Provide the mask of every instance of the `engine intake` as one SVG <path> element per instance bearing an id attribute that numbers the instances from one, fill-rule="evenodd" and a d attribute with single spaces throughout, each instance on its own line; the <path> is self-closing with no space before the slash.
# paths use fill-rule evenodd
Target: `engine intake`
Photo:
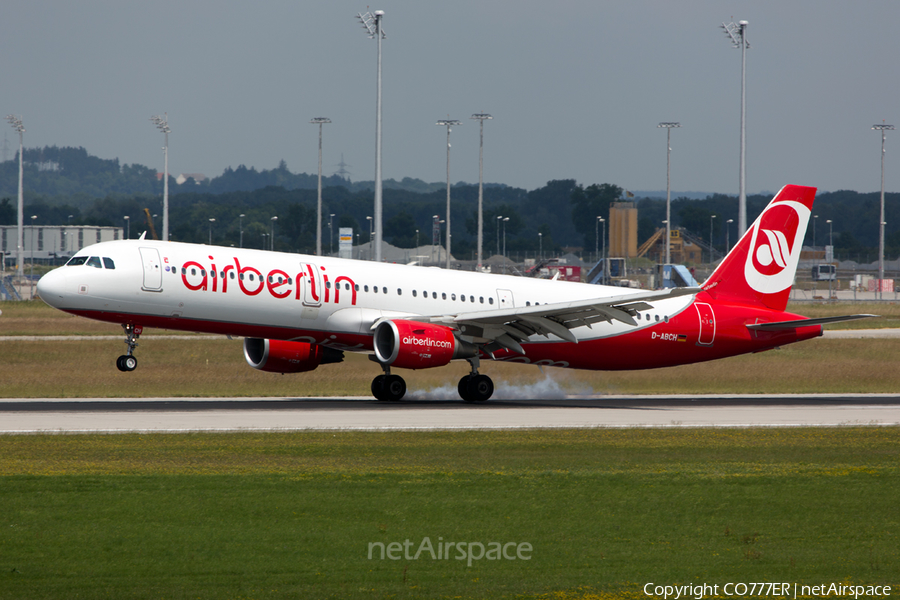
<path id="1" fill-rule="evenodd" d="M 454 330 L 445 326 L 406 320 L 382 321 L 375 330 L 374 341 L 375 356 L 380 363 L 401 368 L 420 369 L 444 366 L 454 359 L 469 358 L 476 356 L 478 351 L 475 345 L 458 339 L 455 335 Z"/>
<path id="2" fill-rule="evenodd" d="M 280 373 L 295 373 L 315 370 L 320 364 L 336 363 L 343 361 L 343 352 L 315 344 L 300 342 L 254 338 L 244 338 L 243 350 L 245 358 L 249 366 L 262 371 Z"/>

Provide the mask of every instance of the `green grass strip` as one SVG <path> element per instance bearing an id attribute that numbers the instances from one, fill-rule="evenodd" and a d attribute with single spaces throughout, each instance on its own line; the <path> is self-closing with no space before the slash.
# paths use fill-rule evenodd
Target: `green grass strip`
<path id="1" fill-rule="evenodd" d="M 869 428 L 709 430 L 590 430 L 426 433 L 396 432 L 150 435 L 0 436 L 0 598 L 593 598 L 637 600 L 645 583 L 669 584 L 780 581 L 818 585 L 830 581 L 896 585 L 900 571 L 900 428 Z M 497 557 L 459 560 L 455 545 L 448 558 L 412 557 L 427 537 L 435 549 L 439 543 L 530 544 L 529 559 Z M 397 560 L 379 557 L 378 545 L 405 544 Z"/>

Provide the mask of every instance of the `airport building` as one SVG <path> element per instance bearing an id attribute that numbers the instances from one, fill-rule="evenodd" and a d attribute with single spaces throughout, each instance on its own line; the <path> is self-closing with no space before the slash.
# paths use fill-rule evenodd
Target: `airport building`
<path id="1" fill-rule="evenodd" d="M 26 225 L 23 231 L 23 261 L 27 263 L 33 259 L 42 262 L 70 257 L 80 249 L 97 243 L 123 239 L 124 232 L 122 227 L 78 226 L 36 226 Z M 0 253 L 4 254 L 7 267 L 13 265 L 16 259 L 17 237 L 17 226 L 13 225 L 0 226 Z"/>

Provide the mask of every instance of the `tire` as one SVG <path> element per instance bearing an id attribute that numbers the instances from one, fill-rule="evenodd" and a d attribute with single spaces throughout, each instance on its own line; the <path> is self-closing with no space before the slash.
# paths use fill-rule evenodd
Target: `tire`
<path id="1" fill-rule="evenodd" d="M 137 366 L 137 359 L 133 356 L 123 355 L 118 357 L 116 361 L 116 366 L 120 371 L 125 372 L 130 372 L 135 370 Z"/>
<path id="2" fill-rule="evenodd" d="M 492 395 L 494 391 L 494 386 L 492 380 L 486 375 L 480 374 L 471 377 L 467 383 L 467 393 L 470 401 L 479 402 L 487 401 Z"/>
<path id="3" fill-rule="evenodd" d="M 473 376 L 471 375 L 466 375 L 459 380 L 458 387 L 458 391 L 459 395 L 464 401 L 468 402 L 472 402 L 474 401 L 471 397 L 468 390 L 468 386 L 470 381 Z"/>
<path id="4" fill-rule="evenodd" d="M 398 375 L 389 375 L 384 379 L 383 390 L 384 400 L 393 401 L 398 401 L 402 399 L 406 392 L 407 388 L 406 384 L 403 378 Z"/>
<path id="5" fill-rule="evenodd" d="M 385 375 L 379 375 L 373 379 L 371 386 L 372 395 L 379 401 L 383 401 L 386 399 L 384 396 L 385 381 L 386 377 Z"/>

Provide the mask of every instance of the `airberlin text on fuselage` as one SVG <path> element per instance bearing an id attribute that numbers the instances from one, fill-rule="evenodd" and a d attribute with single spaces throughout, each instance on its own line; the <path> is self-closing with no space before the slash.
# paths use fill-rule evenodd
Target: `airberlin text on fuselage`
<path id="1" fill-rule="evenodd" d="M 357 304 L 357 289 L 353 280 L 346 276 L 337 276 L 332 284 L 324 267 L 318 267 L 320 273 L 316 273 L 316 266 L 311 264 L 301 264 L 299 272 L 292 276 L 282 269 L 272 269 L 264 276 L 260 270 L 250 265 L 242 265 L 238 257 L 232 257 L 233 264 L 219 266 L 213 262 L 208 267 L 195 261 L 186 261 L 181 268 L 181 279 L 187 289 L 194 291 L 208 291 L 226 293 L 230 283 L 247 296 L 258 296 L 265 288 L 271 296 L 278 299 L 290 298 L 318 303 L 339 302 L 342 284 L 350 295 L 351 306 Z M 215 261 L 213 257 L 209 255 L 209 261 Z M 303 287 L 307 286 L 305 293 Z"/>

